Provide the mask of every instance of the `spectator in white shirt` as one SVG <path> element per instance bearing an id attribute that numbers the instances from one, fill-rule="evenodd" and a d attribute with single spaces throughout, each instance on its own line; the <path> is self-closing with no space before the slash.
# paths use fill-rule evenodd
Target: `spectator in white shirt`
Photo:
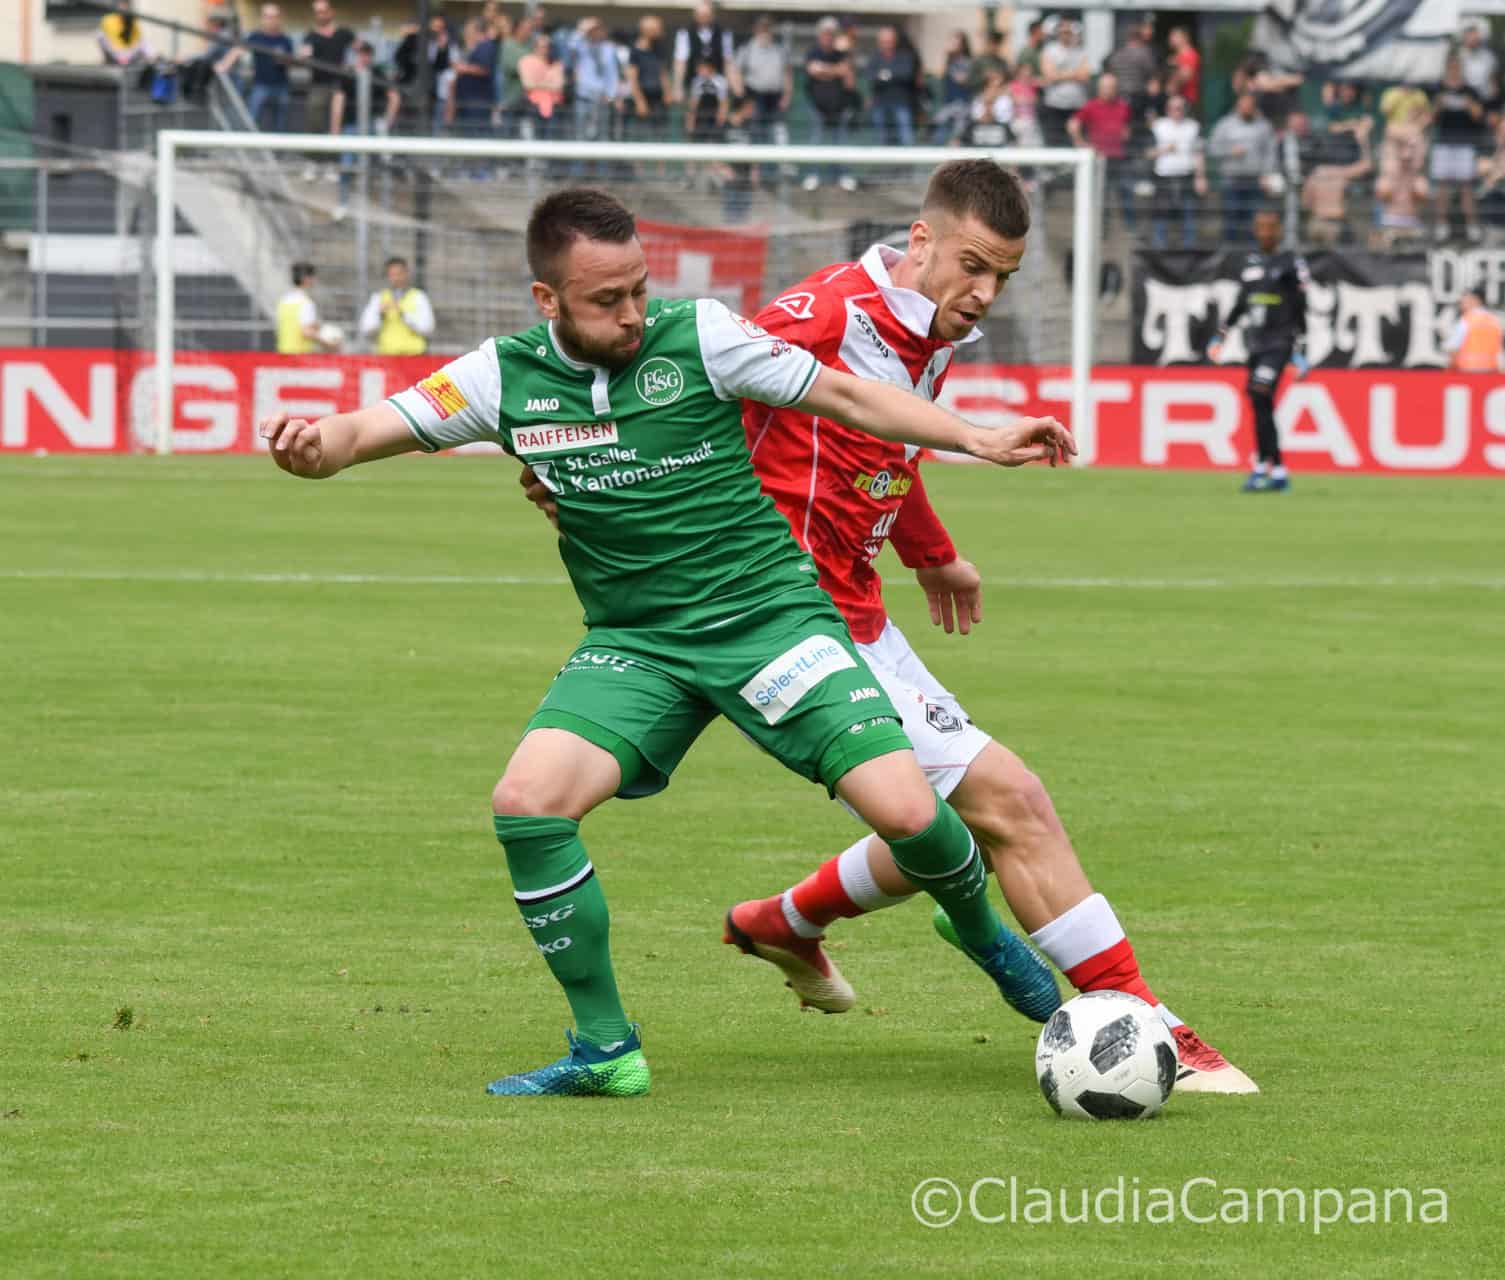
<path id="1" fill-rule="evenodd" d="M 1167 102 L 1166 113 L 1151 124 L 1155 194 L 1152 221 L 1152 242 L 1157 249 L 1167 247 L 1167 221 L 1180 214 L 1182 247 L 1190 247 L 1196 239 L 1196 201 L 1207 194 L 1207 186 L 1199 123 L 1188 115 L 1187 102 L 1182 95 L 1172 95 Z"/>

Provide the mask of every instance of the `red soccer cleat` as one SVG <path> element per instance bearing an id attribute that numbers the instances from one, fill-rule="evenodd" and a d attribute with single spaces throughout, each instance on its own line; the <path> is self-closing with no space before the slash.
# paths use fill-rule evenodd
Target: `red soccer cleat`
<path id="1" fill-rule="evenodd" d="M 779 895 L 766 899 L 741 902 L 726 914 L 723 941 L 748 954 L 772 963 L 784 973 L 787 985 L 799 996 L 802 1007 L 812 1007 L 828 1013 L 840 1013 L 851 1009 L 856 1001 L 853 989 L 821 948 L 821 938 L 807 939 L 795 934 L 785 919 Z"/>
<path id="2" fill-rule="evenodd" d="M 1257 1094 L 1260 1090 L 1248 1075 L 1228 1062 L 1219 1051 L 1206 1043 L 1188 1026 L 1184 1024 L 1171 1030 L 1176 1043 L 1179 1066 L 1175 1093 Z"/>

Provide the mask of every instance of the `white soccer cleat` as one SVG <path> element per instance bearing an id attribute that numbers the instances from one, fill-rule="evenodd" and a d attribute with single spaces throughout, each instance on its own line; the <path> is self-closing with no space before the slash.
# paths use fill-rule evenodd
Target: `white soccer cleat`
<path id="1" fill-rule="evenodd" d="M 850 1010 L 855 1003 L 855 992 L 821 947 L 819 938 L 809 939 L 795 935 L 784 917 L 779 895 L 771 898 L 740 903 L 726 914 L 723 941 L 774 965 L 783 972 L 787 984 L 800 999 L 802 1007 L 811 1007 L 827 1013 L 840 1013 Z"/>
<path id="2" fill-rule="evenodd" d="M 1171 1030 L 1176 1043 L 1179 1069 L 1175 1086 L 1175 1093 L 1256 1094 L 1261 1090 L 1247 1074 L 1227 1061 L 1221 1053 L 1201 1039 L 1190 1027 L 1184 1024 Z"/>

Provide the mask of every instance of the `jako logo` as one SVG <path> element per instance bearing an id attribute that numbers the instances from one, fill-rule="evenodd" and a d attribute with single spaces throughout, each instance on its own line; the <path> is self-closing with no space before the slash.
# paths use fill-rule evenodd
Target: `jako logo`
<path id="1" fill-rule="evenodd" d="M 776 724 L 812 688 L 837 671 L 856 667 L 857 663 L 836 640 L 824 635 L 815 635 L 781 655 L 768 664 L 739 690 L 740 696 L 758 710 L 768 724 Z"/>
<path id="2" fill-rule="evenodd" d="M 571 917 L 574 913 L 576 904 L 570 903 L 544 915 L 524 917 L 524 921 L 528 928 L 535 930 L 543 928 L 551 924 L 557 924 Z"/>
<path id="3" fill-rule="evenodd" d="M 547 955 L 559 952 L 569 948 L 572 944 L 572 937 L 565 936 L 549 942 L 536 944 L 542 954 Z"/>
<path id="4" fill-rule="evenodd" d="M 539 412 L 558 412 L 560 408 L 560 400 L 556 398 L 531 398 L 526 401 L 525 411 L 530 413 Z"/>
<path id="5" fill-rule="evenodd" d="M 675 363 L 662 357 L 655 357 L 646 361 L 637 372 L 635 380 L 640 397 L 650 405 L 661 407 L 675 402 L 683 394 L 685 382 L 682 372 Z"/>
<path id="6" fill-rule="evenodd" d="M 879 698 L 881 695 L 878 689 L 871 687 L 864 687 L 852 691 L 849 696 L 849 701 L 854 703 L 865 700 Z"/>

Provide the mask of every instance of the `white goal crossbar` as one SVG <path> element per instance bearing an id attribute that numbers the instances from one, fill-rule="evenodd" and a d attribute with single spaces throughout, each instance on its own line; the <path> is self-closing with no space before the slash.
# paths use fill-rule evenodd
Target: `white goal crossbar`
<path id="1" fill-rule="evenodd" d="M 826 166 L 848 164 L 866 167 L 909 168 L 932 167 L 963 158 L 987 158 L 1012 167 L 1045 167 L 1073 172 L 1070 368 L 1072 423 L 1087 428 L 1091 414 L 1090 391 L 1098 282 L 1097 250 L 1100 232 L 1097 161 L 1091 148 L 1004 148 L 801 146 L 688 143 L 561 142 L 164 130 L 157 135 L 155 353 L 156 451 L 163 454 L 172 452 L 176 321 L 175 260 L 178 165 L 182 152 L 277 152 L 306 155 L 403 156 L 427 159 L 509 160 L 545 158 L 556 161 L 588 160 Z"/>

